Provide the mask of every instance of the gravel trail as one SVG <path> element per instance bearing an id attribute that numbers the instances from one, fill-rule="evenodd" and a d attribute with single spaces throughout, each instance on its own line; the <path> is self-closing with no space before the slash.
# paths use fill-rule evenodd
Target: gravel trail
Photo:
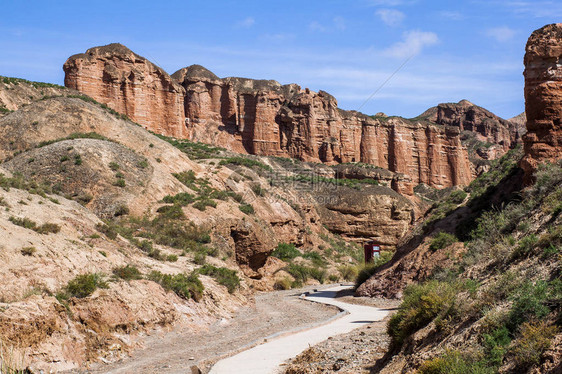
<path id="1" fill-rule="evenodd" d="M 280 291 L 256 294 L 254 304 L 241 309 L 233 318 L 227 321 L 218 321 L 206 331 L 179 330 L 166 333 L 156 332 L 145 338 L 144 349 L 135 350 L 129 358 L 110 364 L 96 364 L 87 370 L 74 371 L 71 373 L 87 373 L 136 374 L 154 373 L 180 374 L 191 373 L 190 367 L 196 366 L 206 373 L 215 361 L 261 342 L 261 338 L 277 333 L 307 327 L 324 321 L 340 313 L 336 307 L 313 303 L 299 298 L 302 292 L 313 288 L 309 287 L 301 290 Z"/>
<path id="2" fill-rule="evenodd" d="M 388 314 L 389 310 L 362 305 L 345 303 L 337 299 L 338 292 L 349 289 L 349 287 L 339 286 L 311 293 L 306 299 L 319 303 L 336 306 L 345 311 L 339 318 L 334 318 L 328 323 L 296 333 L 277 338 L 217 362 L 211 369 L 210 374 L 268 374 L 279 373 L 282 365 L 285 361 L 294 357 L 311 346 L 326 340 L 336 335 L 348 333 L 360 327 L 365 326 L 384 319 Z"/>

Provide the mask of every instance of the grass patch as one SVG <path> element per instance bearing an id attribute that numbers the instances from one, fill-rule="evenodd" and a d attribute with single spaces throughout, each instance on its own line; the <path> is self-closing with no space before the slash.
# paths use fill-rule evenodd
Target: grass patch
<path id="1" fill-rule="evenodd" d="M 433 252 L 447 247 L 456 242 L 458 242 L 458 239 L 452 234 L 444 232 L 439 232 L 431 241 L 429 247 L 429 249 Z"/>
<path id="2" fill-rule="evenodd" d="M 181 273 L 176 275 L 164 274 L 158 271 L 152 271 L 146 278 L 161 285 L 166 291 L 172 291 L 182 298 L 187 300 L 191 298 L 197 301 L 201 300 L 204 287 L 197 275 L 197 272 L 193 272 L 189 275 Z"/>
<path id="3" fill-rule="evenodd" d="M 301 255 L 301 253 L 293 244 L 287 243 L 279 243 L 276 248 L 271 254 L 271 256 L 278 258 L 286 262 L 290 262 L 295 258 Z"/>
<path id="4" fill-rule="evenodd" d="M 455 312 L 454 306 L 457 290 L 449 283 L 432 280 L 421 284 L 417 284 L 405 287 L 403 300 L 398 312 L 393 315 L 389 321 L 387 327 L 387 332 L 391 336 L 393 345 L 400 347 L 406 338 L 416 331 L 422 328 L 437 317 L 446 318 Z"/>
<path id="5" fill-rule="evenodd" d="M 112 272 L 115 276 L 119 278 L 127 281 L 134 280 L 142 279 L 142 275 L 141 273 L 136 266 L 132 265 L 125 265 L 127 266 L 117 267 L 112 270 Z"/>
<path id="6" fill-rule="evenodd" d="M 219 268 L 208 264 L 197 270 L 197 272 L 203 275 L 211 276 L 220 284 L 227 287 L 229 293 L 233 293 L 240 285 L 240 279 L 237 275 L 236 271 L 222 267 Z"/>
<path id="7" fill-rule="evenodd" d="M 16 225 L 35 231 L 38 233 L 43 234 L 58 233 L 60 230 L 60 225 L 52 223 L 47 223 L 40 225 L 33 221 L 25 217 L 24 218 L 14 217 L 9 217 L 9 221 Z"/>
<path id="8" fill-rule="evenodd" d="M 379 257 L 375 257 L 371 263 L 364 264 L 362 268 L 358 269 L 358 273 L 355 279 L 355 290 L 362 284 L 368 280 L 377 270 L 381 266 L 387 262 L 392 258 L 392 252 L 386 251 L 382 251 Z"/>
<path id="9" fill-rule="evenodd" d="M 252 205 L 250 204 L 240 204 L 239 207 L 240 211 L 248 215 L 251 215 L 255 213 L 255 211 Z"/>
<path id="10" fill-rule="evenodd" d="M 86 274 L 78 275 L 68 283 L 64 290 L 60 293 L 56 295 L 60 298 L 65 300 L 71 297 L 82 298 L 89 296 L 97 289 L 100 288 L 104 289 L 108 288 L 108 285 L 104 278 L 103 274 L 97 273 L 88 273 Z"/>
<path id="11" fill-rule="evenodd" d="M 256 168 L 261 169 L 267 171 L 274 171 L 270 166 L 265 164 L 261 162 L 250 158 L 239 156 L 234 156 L 236 157 L 231 157 L 223 159 L 219 162 L 219 165 L 233 165 L 242 166 L 250 168 Z"/>
<path id="12" fill-rule="evenodd" d="M 94 132 L 87 133 L 73 133 L 68 136 L 63 138 L 59 138 L 40 142 L 35 148 L 40 148 L 48 145 L 67 140 L 84 139 L 94 139 L 115 142 L 112 140 Z"/>

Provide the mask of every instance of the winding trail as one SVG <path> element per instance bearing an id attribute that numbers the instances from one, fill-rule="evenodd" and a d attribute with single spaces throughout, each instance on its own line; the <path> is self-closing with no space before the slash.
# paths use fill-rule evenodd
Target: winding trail
<path id="1" fill-rule="evenodd" d="M 227 358 L 220 360 L 212 368 L 209 374 L 269 374 L 281 372 L 280 365 L 287 360 L 294 357 L 309 347 L 325 340 L 332 336 L 349 332 L 364 325 L 379 321 L 386 317 L 388 311 L 373 307 L 346 303 L 339 301 L 335 298 L 338 292 L 350 287 L 339 286 L 312 293 L 306 299 L 316 302 L 335 306 L 346 312 L 338 314 L 339 318 L 330 320 L 325 324 L 302 331 L 279 337 Z"/>

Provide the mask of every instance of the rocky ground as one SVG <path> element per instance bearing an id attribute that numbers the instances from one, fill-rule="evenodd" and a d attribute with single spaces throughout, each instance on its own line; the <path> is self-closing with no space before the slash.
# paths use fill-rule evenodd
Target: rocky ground
<path id="1" fill-rule="evenodd" d="M 205 372 L 219 359 L 259 343 L 261 339 L 278 332 L 307 327 L 323 321 L 338 313 L 337 308 L 302 300 L 298 297 L 309 288 L 256 294 L 252 305 L 239 309 L 234 318 L 229 320 L 223 319 L 212 325 L 206 330 L 178 329 L 166 334 L 166 331 L 156 331 L 145 338 L 144 349 L 136 350 L 131 357 L 111 364 L 96 364 L 87 370 L 73 371 L 67 373 L 129 373 L 133 372 L 144 373 L 152 372 L 165 373 L 184 373 L 194 366 Z"/>

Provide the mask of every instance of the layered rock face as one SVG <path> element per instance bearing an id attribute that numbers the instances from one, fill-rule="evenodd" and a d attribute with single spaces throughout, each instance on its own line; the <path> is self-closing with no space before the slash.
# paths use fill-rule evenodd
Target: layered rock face
<path id="1" fill-rule="evenodd" d="M 461 132 L 467 132 L 473 134 L 479 142 L 488 143 L 488 147 L 483 147 L 476 149 L 477 155 L 484 159 L 494 159 L 500 157 L 521 142 L 521 138 L 525 131 L 525 124 L 524 119 L 518 118 L 511 120 L 506 120 L 499 117 L 485 109 L 474 104 L 467 100 L 462 100 L 457 103 L 443 103 L 424 112 L 420 117 L 421 118 L 441 125 L 458 127 Z"/>
<path id="2" fill-rule="evenodd" d="M 532 175 L 540 163 L 560 159 L 562 155 L 562 23 L 548 25 L 533 32 L 527 43 L 524 61 L 525 65 L 525 91 L 527 126 L 527 133 L 524 138 L 524 145 L 525 155 L 521 163 L 527 183 L 532 180 Z"/>
<path id="3" fill-rule="evenodd" d="M 144 58 L 134 53 L 127 48 L 119 44 L 110 44 L 102 47 L 91 48 L 83 54 L 74 55 L 67 60 L 63 67 L 65 74 L 65 86 L 75 89 L 87 95 L 117 111 L 126 115 L 151 130 L 172 136 L 183 138 L 187 136 L 184 125 L 185 121 L 183 103 L 184 89 L 163 70 Z"/>
<path id="4" fill-rule="evenodd" d="M 338 109 L 336 98 L 323 91 L 317 93 L 294 84 L 282 85 L 275 81 L 234 78 L 221 79 L 201 66 L 195 65 L 179 70 L 170 77 L 162 70 L 123 46 L 113 44 L 108 46 L 92 48 L 84 54 L 70 57 L 64 66 L 66 75 L 65 84 L 86 94 L 129 116 L 142 125 L 161 134 L 214 144 L 241 153 L 292 157 L 307 161 L 331 164 L 354 162 L 362 162 L 388 169 L 408 176 L 394 184 L 395 190 L 411 195 L 413 187 L 421 182 L 438 188 L 467 184 L 475 177 L 466 149 L 461 144 L 459 126 L 440 126 L 423 121 L 407 120 L 399 118 L 373 118 L 357 112 Z"/>

